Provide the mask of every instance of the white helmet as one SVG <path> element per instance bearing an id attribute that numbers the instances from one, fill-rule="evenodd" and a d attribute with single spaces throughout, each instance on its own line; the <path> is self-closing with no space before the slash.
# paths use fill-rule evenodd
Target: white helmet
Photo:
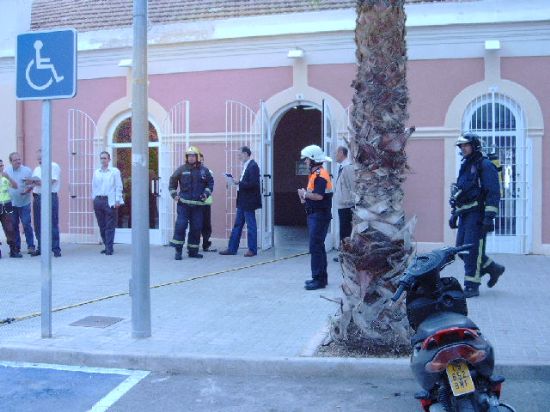
<path id="1" fill-rule="evenodd" d="M 309 158 L 316 163 L 321 163 L 327 161 L 331 162 L 332 160 L 330 157 L 326 156 L 323 151 L 319 146 L 315 145 L 309 145 L 301 150 L 301 159 Z"/>

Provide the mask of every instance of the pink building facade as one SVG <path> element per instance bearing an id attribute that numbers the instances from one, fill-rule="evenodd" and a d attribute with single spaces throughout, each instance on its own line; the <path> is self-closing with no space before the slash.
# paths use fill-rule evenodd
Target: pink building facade
<path id="1" fill-rule="evenodd" d="M 355 75 L 353 30 L 355 23 L 353 8 L 163 24 L 150 29 L 149 80 L 151 242 L 162 244 L 170 240 L 175 211 L 167 190 L 168 177 L 183 159 L 182 152 L 189 143 L 200 148 L 215 177 L 213 216 L 214 238 L 225 238 L 233 223 L 234 195 L 225 188 L 222 172 L 240 173 L 234 152 L 243 144 L 249 144 L 261 168 L 265 208 L 258 214 L 263 248 L 272 247 L 274 225 L 303 225 L 294 190 L 306 183 L 298 164 L 299 147 L 314 143 L 322 145 L 330 156 L 348 137 L 348 110 L 353 92 L 350 85 Z M 517 13 L 518 3 L 495 11 L 491 0 L 459 3 L 408 4 L 408 70 L 410 124 L 417 128 L 407 147 L 410 169 L 406 182 L 405 213 L 418 218 L 415 235 L 421 249 L 454 242 L 454 232 L 447 228 L 449 187 L 456 177 L 459 159 L 454 143 L 461 130 L 474 130 L 482 136 L 488 150 L 497 152 L 504 167 L 503 197 L 497 231 L 488 244 L 492 252 L 550 254 L 550 147 L 544 121 L 550 117 L 550 20 L 539 17 L 550 13 Z M 53 102 L 54 158 L 64 171 L 60 199 L 61 232 L 65 241 L 97 242 L 89 188 L 91 172 L 98 164 L 100 150 L 108 150 L 125 177 L 125 194 L 129 204 L 131 144 L 128 123 L 131 113 L 131 28 L 112 28 L 100 30 L 79 30 L 79 70 L 78 93 L 74 99 Z M 33 167 L 40 142 L 40 103 L 27 101 L 18 108 L 16 121 L 21 123 L 23 138 L 16 143 L 27 164 Z M 130 242 L 131 211 L 128 206 L 118 218 L 117 242 Z M 330 239 L 338 239 L 334 224 Z"/>

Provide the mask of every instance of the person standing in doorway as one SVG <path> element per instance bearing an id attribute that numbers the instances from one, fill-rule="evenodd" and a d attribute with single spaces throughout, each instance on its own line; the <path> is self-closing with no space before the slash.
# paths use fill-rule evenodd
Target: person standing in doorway
<path id="1" fill-rule="evenodd" d="M 482 154 L 481 147 L 481 139 L 473 133 L 466 133 L 458 138 L 456 144 L 460 149 L 463 158 L 456 183 L 450 201 L 454 212 L 449 222 L 451 229 L 458 228 L 456 246 L 461 246 L 467 244 L 473 245 L 468 254 L 460 257 L 464 260 L 465 275 L 464 280 L 464 293 L 466 298 L 471 298 L 479 295 L 479 285 L 484 274 L 489 274 L 490 278 L 487 284 L 490 288 L 496 284 L 499 278 L 505 272 L 505 267 L 491 260 L 485 253 L 487 234 L 495 230 L 494 219 L 498 213 L 500 200 L 500 186 L 497 169 L 493 163 Z"/>
<path id="2" fill-rule="evenodd" d="M 327 264 L 327 258 L 325 246 L 325 240 L 332 217 L 331 214 L 333 187 L 330 175 L 327 170 L 323 168 L 323 162 L 328 161 L 332 161 L 330 157 L 327 157 L 319 146 L 314 145 L 310 145 L 301 150 L 301 157 L 309 169 L 310 173 L 306 189 L 302 188 L 297 191 L 301 202 L 305 207 L 307 215 L 307 221 L 309 236 L 309 252 L 311 256 L 311 275 L 312 279 L 305 282 L 305 290 L 314 290 L 326 287 L 328 281 Z"/>
<path id="3" fill-rule="evenodd" d="M 236 214 L 234 226 L 232 230 L 227 249 L 219 252 L 222 255 L 233 255 L 237 254 L 244 225 L 246 222 L 247 228 L 247 233 L 248 249 L 244 254 L 245 257 L 252 257 L 257 255 L 257 227 L 255 213 L 256 210 L 262 207 L 261 201 L 260 180 L 260 173 L 258 164 L 251 157 L 251 151 L 249 147 L 244 146 L 240 149 L 239 158 L 243 165 L 240 179 L 233 179 L 233 182 L 237 187 Z"/>
<path id="4" fill-rule="evenodd" d="M 22 157 L 18 152 L 14 152 L 9 155 L 10 165 L 5 168 L 10 177 L 15 180 L 17 184 L 17 188 L 10 188 L 10 194 L 13 210 L 13 223 L 15 235 L 15 241 L 17 249 L 21 251 L 21 239 L 19 227 L 20 221 L 23 227 L 27 247 L 27 251 L 30 255 L 35 251 L 34 232 L 32 227 L 31 216 L 32 186 L 25 183 L 31 179 L 33 173 L 29 167 L 22 165 Z"/>
<path id="5" fill-rule="evenodd" d="M 21 258 L 22 256 L 16 245 L 13 221 L 13 213 L 11 200 L 9 190 L 11 188 L 17 188 L 17 183 L 9 174 L 4 171 L 4 164 L 2 160 L 0 160 L 0 221 L 6 237 L 7 242 L 9 246 L 10 252 L 9 256 L 12 258 Z M 1 251 L 0 256 L 1 258 Z"/>
<path id="6" fill-rule="evenodd" d="M 60 187 L 61 170 L 58 164 L 52 161 L 51 164 L 51 176 L 52 182 L 51 186 L 52 230 L 52 250 L 55 257 L 61 257 L 61 253 L 59 231 L 59 203 L 58 194 Z M 38 242 L 38 248 L 30 256 L 39 256 L 41 252 L 41 196 L 46 194 L 41 191 L 41 179 L 42 153 L 40 148 L 37 158 L 39 165 L 33 171 L 31 181 L 27 182 L 33 186 L 33 210 L 34 228 Z"/>
<path id="7" fill-rule="evenodd" d="M 123 204 L 122 191 L 122 183 L 121 174 L 118 168 L 110 166 L 110 154 L 103 150 L 100 154 L 100 167 L 94 173 L 92 181 L 92 195 L 94 211 L 100 231 L 100 235 L 104 245 L 104 249 L 100 253 L 107 255 L 113 255 L 113 247 L 118 208 Z"/>
<path id="8" fill-rule="evenodd" d="M 343 240 L 351 235 L 352 229 L 353 210 L 355 203 L 353 192 L 354 184 L 354 167 L 348 159 L 348 148 L 341 146 L 337 148 L 336 156 L 336 160 L 339 164 L 335 187 L 335 193 L 336 203 L 338 210 L 340 248 Z M 335 257 L 334 260 L 336 262 L 340 261 L 340 257 Z"/>
<path id="9" fill-rule="evenodd" d="M 211 195 L 206 199 L 204 208 L 203 209 L 203 221 L 201 233 L 202 241 L 202 248 L 204 252 L 215 252 L 218 250 L 211 247 L 212 243 L 210 240 L 212 232 L 211 212 L 211 208 L 213 201 L 213 196 Z M 213 176 L 212 170 L 209 169 L 204 163 L 204 156 L 202 152 L 200 154 L 200 161 L 204 167 L 208 169 L 210 174 Z"/>
<path id="10" fill-rule="evenodd" d="M 186 159 L 185 164 L 177 168 L 169 180 L 169 190 L 172 197 L 177 203 L 177 217 L 175 225 L 174 234 L 171 244 L 176 249 L 175 260 L 182 260 L 182 251 L 185 240 L 187 228 L 189 225 L 189 232 L 187 246 L 188 252 L 188 256 L 192 258 L 202 258 L 203 254 L 199 254 L 199 245 L 203 219 L 203 212 L 207 199 L 212 195 L 214 184 L 214 180 L 209 170 L 201 164 L 199 157 L 201 153 L 196 147 L 192 146 L 188 148 L 185 155 Z"/>

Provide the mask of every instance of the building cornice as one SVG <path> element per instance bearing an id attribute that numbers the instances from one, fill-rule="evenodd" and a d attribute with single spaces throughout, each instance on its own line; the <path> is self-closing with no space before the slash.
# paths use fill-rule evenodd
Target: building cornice
<path id="1" fill-rule="evenodd" d="M 308 65 L 325 64 L 355 64 L 355 48 L 353 28 L 344 30 L 315 32 L 227 39 L 207 39 L 198 35 L 193 39 L 177 41 L 176 37 L 170 35 L 149 44 L 149 74 L 156 74 L 252 68 L 292 66 L 292 61 L 287 56 L 288 50 L 297 47 L 304 50 L 304 60 Z M 409 60 L 426 60 L 472 58 L 484 58 L 484 41 L 490 39 L 500 40 L 502 47 L 499 52 L 501 57 L 550 56 L 550 22 L 524 22 L 469 25 L 453 25 L 438 27 L 415 26 L 408 29 L 407 39 Z M 120 60 L 130 58 L 132 54 L 130 42 L 132 36 L 124 34 L 120 29 L 109 44 L 94 43 L 94 47 L 83 45 L 79 39 L 79 79 L 126 76 L 126 68 L 117 66 Z M 0 77 L 15 71 L 13 53 L 0 58 Z M 329 30 L 335 30 L 337 24 Z"/>

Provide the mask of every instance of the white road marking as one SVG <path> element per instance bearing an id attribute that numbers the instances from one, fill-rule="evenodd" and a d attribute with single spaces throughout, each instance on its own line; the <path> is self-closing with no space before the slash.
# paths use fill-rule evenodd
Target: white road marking
<path id="1" fill-rule="evenodd" d="M 0 366 L 16 368 L 54 369 L 54 370 L 103 374 L 112 374 L 129 376 L 123 382 L 118 385 L 105 396 L 96 403 L 88 412 L 102 412 L 106 411 L 117 401 L 134 386 L 147 376 L 151 372 L 147 371 L 110 368 L 102 368 L 79 366 L 63 365 L 39 363 L 19 362 L 8 362 L 0 361 Z"/>

